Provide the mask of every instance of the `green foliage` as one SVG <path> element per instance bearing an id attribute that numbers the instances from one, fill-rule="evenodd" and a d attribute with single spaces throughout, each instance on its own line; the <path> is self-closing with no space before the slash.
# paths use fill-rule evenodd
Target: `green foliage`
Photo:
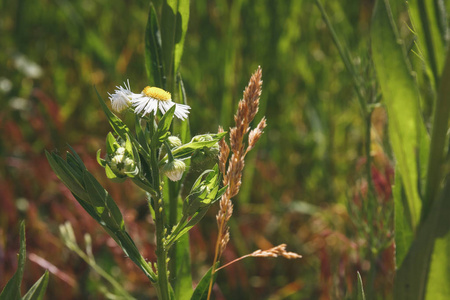
<path id="1" fill-rule="evenodd" d="M 386 1 L 378 1 L 374 11 L 372 26 L 372 45 L 373 59 L 384 100 L 387 108 L 389 120 L 389 131 L 391 143 L 397 162 L 407 197 L 408 206 L 407 210 L 411 218 L 411 228 L 414 232 L 420 220 L 422 203 L 419 193 L 420 184 L 419 171 L 418 167 L 422 164 L 421 159 L 421 149 L 420 145 L 428 143 L 424 127 L 419 110 L 419 97 L 418 90 L 406 61 L 404 50 L 397 42 L 396 30 L 392 17 L 388 12 L 390 4 Z"/>
<path id="2" fill-rule="evenodd" d="M 39 300 L 43 299 L 47 287 L 49 275 L 47 270 L 28 291 L 22 298 L 21 293 L 21 285 L 23 276 L 26 257 L 26 248 L 25 227 L 25 223 L 23 220 L 20 224 L 20 245 L 18 261 L 18 267 L 15 273 L 3 289 L 0 294 L 0 300 Z"/>
<path id="3" fill-rule="evenodd" d="M 85 166 L 75 151 L 71 149 L 72 153 L 68 152 L 66 161 L 55 153 L 46 153 L 47 158 L 52 168 L 59 178 L 70 190 L 76 199 L 80 204 L 106 231 L 121 247 L 125 253 L 146 275 L 152 282 L 156 281 L 155 275 L 152 269 L 139 252 L 135 244 L 125 229 L 122 215 L 118 207 L 109 194 L 87 170 Z"/>
<path id="4" fill-rule="evenodd" d="M 444 189 L 440 189 L 442 182 L 448 175 L 442 176 L 442 165 L 445 161 L 444 154 L 450 107 L 446 81 L 449 77 L 450 66 L 448 61 L 443 72 L 442 64 L 443 48 L 441 43 L 445 36 L 439 36 L 435 22 L 430 22 L 430 2 L 420 1 L 413 3 L 411 11 L 415 22 L 421 23 L 421 28 L 416 27 L 419 38 L 418 49 L 427 54 L 423 57 L 426 66 L 431 69 L 435 80 L 440 88 L 436 94 L 434 120 L 432 126 L 431 140 L 428 138 L 419 108 L 419 90 L 409 68 L 404 50 L 398 42 L 398 36 L 388 0 L 379 0 L 376 5 L 372 25 L 372 49 L 375 67 L 389 115 L 390 140 L 398 163 L 398 177 L 402 179 L 396 181 L 394 197 L 396 213 L 396 230 L 397 262 L 398 270 L 396 276 L 394 299 L 440 299 L 446 292 L 441 282 L 449 281 L 448 262 L 442 255 L 448 247 L 448 226 L 440 222 L 442 211 L 446 210 L 448 199 L 444 199 L 448 193 L 448 181 Z M 436 232 L 443 230 L 441 238 L 437 239 Z M 438 21 L 439 17 L 436 13 L 432 20 Z M 427 178 L 425 188 L 421 177 Z M 419 9 L 420 18 L 418 18 L 417 9 Z M 425 168 L 427 173 L 421 174 Z M 423 161 L 428 157 L 427 164 Z"/>
<path id="5" fill-rule="evenodd" d="M 189 299 L 194 300 L 203 300 L 207 299 L 208 290 L 211 278 L 212 267 L 211 267 L 200 280 L 197 286 L 193 292 L 191 298 Z M 212 276 L 214 276 L 213 282 L 214 282 L 217 275 L 217 273 L 216 273 Z"/>

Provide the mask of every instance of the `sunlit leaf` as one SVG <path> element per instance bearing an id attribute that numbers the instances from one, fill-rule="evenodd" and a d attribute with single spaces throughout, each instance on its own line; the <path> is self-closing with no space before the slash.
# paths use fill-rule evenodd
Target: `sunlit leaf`
<path id="1" fill-rule="evenodd" d="M 398 43 L 395 26 L 391 16 L 388 0 L 379 0 L 375 6 L 372 24 L 372 54 L 378 80 L 381 87 L 384 102 L 387 108 L 389 120 L 389 134 L 391 143 L 401 175 L 407 198 L 409 212 L 411 216 L 412 228 L 416 228 L 420 220 L 422 204 L 418 189 L 420 180 L 418 166 L 421 139 L 426 140 L 424 125 L 421 118 L 419 108 L 419 93 L 406 60 L 405 52 L 402 45 Z"/>

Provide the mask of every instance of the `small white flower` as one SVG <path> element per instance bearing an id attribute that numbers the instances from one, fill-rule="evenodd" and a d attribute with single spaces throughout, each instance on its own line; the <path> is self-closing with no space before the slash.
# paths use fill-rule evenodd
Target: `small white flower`
<path id="1" fill-rule="evenodd" d="M 159 109 L 163 114 L 173 106 L 176 106 L 174 114 L 177 117 L 182 120 L 186 119 L 188 117 L 190 106 L 173 102 L 170 93 L 160 88 L 147 86 L 140 94 L 132 94 L 131 99 L 132 104 L 135 109 L 136 114 L 142 113 L 143 117 L 144 115 L 152 113 L 155 115 Z"/>
<path id="2" fill-rule="evenodd" d="M 116 89 L 112 95 L 108 93 L 111 104 L 114 111 L 119 113 L 122 112 L 128 108 L 131 104 L 131 99 L 133 95 L 138 95 L 131 92 L 129 81 L 127 79 L 127 83 L 124 82 L 124 87 L 120 86 L 116 86 Z"/>

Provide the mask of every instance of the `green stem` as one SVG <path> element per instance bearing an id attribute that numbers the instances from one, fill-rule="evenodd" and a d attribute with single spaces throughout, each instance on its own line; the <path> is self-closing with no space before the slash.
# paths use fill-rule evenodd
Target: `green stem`
<path id="1" fill-rule="evenodd" d="M 442 166 L 445 159 L 444 150 L 446 141 L 446 137 L 450 112 L 450 86 L 448 83 L 450 80 L 450 50 L 448 50 L 447 55 L 438 93 L 435 107 L 433 124 L 428 164 L 426 188 L 425 198 L 422 216 L 423 220 L 427 217 L 428 213 L 431 208 L 442 180 Z"/>
<path id="2" fill-rule="evenodd" d="M 167 252 L 165 248 L 165 226 L 164 205 L 161 192 L 162 188 L 160 184 L 158 163 L 156 153 L 156 149 L 152 149 L 151 154 L 151 161 L 153 177 L 153 186 L 156 187 L 157 193 L 156 198 L 154 198 L 155 214 L 156 236 L 156 243 L 157 269 L 157 284 L 155 285 L 158 292 L 158 296 L 160 300 L 170 300 L 170 293 L 169 291 L 170 287 L 168 279 L 167 264 Z"/>
<path id="3" fill-rule="evenodd" d="M 366 172 L 367 180 L 369 191 L 369 195 L 373 195 L 373 199 L 375 199 L 375 192 L 372 180 L 371 163 L 372 159 L 371 158 L 371 118 L 372 112 L 371 110 L 366 113 L 366 139 L 365 143 L 366 153 Z"/>

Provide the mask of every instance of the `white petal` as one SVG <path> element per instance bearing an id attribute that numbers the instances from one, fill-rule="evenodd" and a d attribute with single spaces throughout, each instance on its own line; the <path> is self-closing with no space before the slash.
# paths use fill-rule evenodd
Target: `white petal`
<path id="1" fill-rule="evenodd" d="M 165 114 L 174 104 L 175 106 L 175 103 L 171 101 L 160 101 L 160 110 L 162 114 Z"/>
<path id="2" fill-rule="evenodd" d="M 145 107 L 145 113 L 142 115 L 149 113 L 149 114 L 153 112 L 155 116 L 157 112 L 158 101 L 156 99 L 148 97 L 148 101 Z"/>
<path id="3" fill-rule="evenodd" d="M 190 107 L 188 105 L 180 104 L 177 103 L 176 106 L 175 112 L 175 116 L 182 120 L 186 119 L 188 116 Z"/>

